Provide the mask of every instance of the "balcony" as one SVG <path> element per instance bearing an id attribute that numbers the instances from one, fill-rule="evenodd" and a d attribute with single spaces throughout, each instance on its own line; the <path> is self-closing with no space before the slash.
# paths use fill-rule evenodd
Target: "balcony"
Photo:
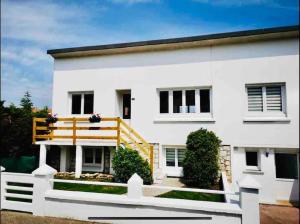
<path id="1" fill-rule="evenodd" d="M 48 124 L 47 125 L 46 118 L 33 118 L 33 133 L 32 138 L 33 144 L 44 144 L 67 145 L 107 145 L 112 144 L 118 147 L 121 146 L 125 146 L 138 151 L 142 157 L 148 160 L 152 168 L 153 160 L 153 145 L 150 144 L 124 121 L 118 117 L 109 117 L 101 118 L 101 122 L 94 123 L 90 123 L 88 118 L 81 118 L 70 117 L 66 118 L 57 118 L 57 122 Z"/>

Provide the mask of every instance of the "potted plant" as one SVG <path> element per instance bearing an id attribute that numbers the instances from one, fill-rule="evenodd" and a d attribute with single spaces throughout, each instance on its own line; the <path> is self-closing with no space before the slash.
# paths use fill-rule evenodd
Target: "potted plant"
<path id="1" fill-rule="evenodd" d="M 90 122 L 93 123 L 97 123 L 101 122 L 101 118 L 99 114 L 93 114 L 89 119 Z"/>
<path id="2" fill-rule="evenodd" d="M 54 123 L 56 123 L 58 120 L 56 116 L 58 115 L 56 114 L 55 113 L 52 117 L 52 114 L 49 113 L 46 119 L 46 124 L 48 125 Z"/>

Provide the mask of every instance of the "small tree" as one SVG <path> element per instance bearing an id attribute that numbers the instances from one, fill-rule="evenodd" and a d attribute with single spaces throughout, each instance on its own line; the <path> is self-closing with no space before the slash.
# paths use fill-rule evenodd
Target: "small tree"
<path id="1" fill-rule="evenodd" d="M 148 162 L 141 157 L 138 152 L 132 149 L 119 147 L 120 148 L 116 151 L 112 161 L 112 166 L 115 172 L 114 177 L 116 181 L 121 181 L 119 182 L 127 183 L 127 182 L 134 173 L 137 173 L 143 180 L 145 185 L 146 184 L 151 184 L 153 183 L 153 179 L 151 174 L 151 170 Z"/>
<path id="2" fill-rule="evenodd" d="M 219 165 L 218 160 L 219 154 L 218 154 L 221 142 L 219 138 L 211 131 L 206 130 L 201 128 L 200 130 L 190 133 L 187 139 L 186 145 L 187 149 L 183 163 L 184 181 L 187 185 L 202 188 L 209 188 L 216 182 L 218 175 Z"/>

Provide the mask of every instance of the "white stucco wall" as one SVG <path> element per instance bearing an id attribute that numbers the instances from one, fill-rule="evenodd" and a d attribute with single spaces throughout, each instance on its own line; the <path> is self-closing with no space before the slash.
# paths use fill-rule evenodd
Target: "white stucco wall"
<path id="1" fill-rule="evenodd" d="M 168 51 L 87 57 L 81 58 L 59 59 L 55 60 L 54 69 L 53 100 L 53 112 L 61 116 L 70 116 L 68 92 L 75 91 L 94 91 L 94 112 L 99 113 L 105 117 L 120 116 L 116 90 L 131 89 L 131 97 L 136 99 L 132 103 L 130 124 L 137 131 L 149 142 L 158 143 L 162 146 L 167 145 L 184 145 L 189 133 L 202 127 L 213 131 L 222 139 L 222 144 L 233 147 L 259 147 L 263 150 L 267 147 L 272 148 L 293 149 L 299 152 L 299 43 L 297 39 L 271 41 L 197 48 Z M 157 89 L 177 87 L 212 87 L 212 121 L 201 121 L 202 117 L 184 117 L 180 117 L 182 121 L 172 122 L 159 122 L 159 101 Z M 244 122 L 244 118 L 248 117 L 247 104 L 246 84 L 259 84 L 262 83 L 285 83 L 287 109 L 286 120 L 282 122 Z M 299 192 L 295 191 L 296 184 L 286 181 L 275 180 L 274 154 L 270 153 L 267 159 L 262 152 L 261 159 L 263 174 L 254 176 L 262 186 L 261 201 L 273 202 L 278 199 L 291 197 L 299 199 Z M 245 153 L 240 149 L 232 151 L 233 169 L 233 182 L 244 177 Z M 160 158 L 163 158 L 163 151 L 160 149 Z"/>
<path id="2" fill-rule="evenodd" d="M 161 52 L 151 52 L 134 54 L 64 59 L 55 60 L 53 94 L 53 112 L 61 116 L 69 116 L 68 91 L 94 91 L 94 111 L 104 116 L 119 116 L 116 101 L 116 89 L 131 89 L 131 94 L 135 99 L 132 103 L 132 113 L 131 126 L 150 142 L 157 142 L 161 144 L 168 144 L 181 145 L 185 143 L 187 134 L 202 127 L 215 131 L 225 144 L 237 146 L 266 146 L 298 148 L 299 144 L 299 110 L 298 106 L 299 96 L 299 64 L 298 60 L 299 52 L 299 44 L 297 39 L 211 47 Z M 212 111 L 214 122 L 182 122 L 162 123 L 154 122 L 159 116 L 158 110 L 159 106 L 157 88 L 172 87 L 190 87 L 193 86 L 212 86 Z M 243 119 L 247 116 L 247 97 L 244 84 L 257 83 L 270 83 L 273 82 L 286 82 L 287 116 L 292 122 L 280 123 L 244 123 Z"/>

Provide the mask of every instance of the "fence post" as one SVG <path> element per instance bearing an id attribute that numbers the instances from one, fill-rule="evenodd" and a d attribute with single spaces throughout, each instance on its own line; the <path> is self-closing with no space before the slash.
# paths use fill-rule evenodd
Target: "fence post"
<path id="1" fill-rule="evenodd" d="M 127 183 L 128 185 L 127 193 L 127 197 L 131 199 L 140 199 L 143 195 L 143 180 L 139 175 L 135 173 L 131 177 L 128 181 Z"/>
<path id="2" fill-rule="evenodd" d="M 45 164 L 40 167 L 32 172 L 34 176 L 33 195 L 32 206 L 33 204 L 33 215 L 39 216 L 43 216 L 46 208 L 45 207 L 45 194 L 47 190 L 51 190 L 53 186 L 51 182 L 50 181 L 54 176 L 54 175 L 57 171 L 51 167 Z"/>
<path id="3" fill-rule="evenodd" d="M 3 177 L 1 173 L 5 171 L 5 168 L 1 166 L 0 165 L 1 170 L 0 172 L 1 176 L 0 181 L 1 179 L 1 186 L 0 184 L 1 188 L 1 197 L 0 210 L 2 210 L 2 206 L 5 199 L 4 197 L 5 191 L 5 187 L 6 183 L 4 182 L 6 182 L 4 177 Z"/>
<path id="4" fill-rule="evenodd" d="M 259 204 L 259 190 L 261 187 L 259 183 L 252 177 L 248 175 L 247 175 L 239 182 L 240 194 L 240 204 L 242 211 L 242 223 L 245 224 L 258 224 L 260 223 Z"/>

